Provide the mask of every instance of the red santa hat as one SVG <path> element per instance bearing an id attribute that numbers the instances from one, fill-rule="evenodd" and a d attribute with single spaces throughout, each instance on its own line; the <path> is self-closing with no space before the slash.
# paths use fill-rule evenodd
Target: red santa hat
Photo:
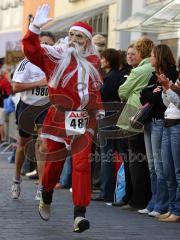
<path id="1" fill-rule="evenodd" d="M 70 29 L 71 30 L 76 30 L 80 31 L 86 35 L 89 39 L 92 39 L 92 33 L 93 31 L 92 26 L 91 26 L 88 24 L 84 22 L 75 22 Z"/>

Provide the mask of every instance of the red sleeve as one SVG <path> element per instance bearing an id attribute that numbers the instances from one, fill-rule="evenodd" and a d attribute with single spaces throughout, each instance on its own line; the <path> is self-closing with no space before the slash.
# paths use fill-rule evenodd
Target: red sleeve
<path id="1" fill-rule="evenodd" d="M 8 79 L 5 75 L 5 74 L 1 76 L 0 77 L 0 93 L 1 97 L 6 98 L 10 95 L 11 91 L 11 85 Z"/>
<path id="2" fill-rule="evenodd" d="M 40 46 L 39 35 L 38 35 L 34 33 L 29 30 L 28 30 L 26 34 L 22 40 L 23 46 L 23 48 L 25 55 L 29 61 L 40 68 L 46 73 L 47 73 L 47 69 L 46 67 L 47 63 L 45 61 L 45 50 Z"/>

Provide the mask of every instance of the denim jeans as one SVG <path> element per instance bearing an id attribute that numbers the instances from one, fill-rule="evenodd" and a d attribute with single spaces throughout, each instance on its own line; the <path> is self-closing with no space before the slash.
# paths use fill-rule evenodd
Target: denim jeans
<path id="1" fill-rule="evenodd" d="M 114 152 L 116 151 L 122 154 L 124 154 L 126 147 L 126 142 L 122 139 L 107 139 L 106 145 L 105 146 L 101 146 L 101 162 L 100 179 L 101 183 L 100 188 L 101 192 L 100 193 L 100 197 L 103 198 L 108 201 L 113 201 L 116 181 L 114 174 L 114 162 L 113 164 L 114 158 Z"/>
<path id="2" fill-rule="evenodd" d="M 180 216 L 180 124 L 178 124 L 171 127 L 165 128 L 165 126 L 163 130 L 162 149 L 162 154 L 163 164 L 165 175 L 167 181 L 169 193 L 170 207 L 170 212 L 178 216 Z"/>
<path id="3" fill-rule="evenodd" d="M 168 189 L 163 169 L 163 165 L 162 161 L 161 154 L 161 147 L 163 131 L 164 120 L 162 119 L 158 119 L 160 120 L 154 120 L 145 124 L 144 129 L 144 134 L 145 144 L 148 161 L 149 171 L 150 171 L 151 185 L 152 197 L 147 206 L 148 211 L 156 211 L 160 213 L 164 213 L 168 211 L 169 204 L 169 200 Z"/>
<path id="4" fill-rule="evenodd" d="M 67 157 L 64 164 L 62 172 L 60 178 L 60 182 L 61 186 L 65 188 L 70 187 L 71 187 L 71 183 L 72 167 L 72 161 L 71 156 L 67 156 Z"/>

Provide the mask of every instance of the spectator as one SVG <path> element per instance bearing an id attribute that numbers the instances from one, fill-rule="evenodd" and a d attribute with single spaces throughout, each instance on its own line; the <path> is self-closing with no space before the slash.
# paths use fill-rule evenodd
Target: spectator
<path id="1" fill-rule="evenodd" d="M 149 200 L 151 196 L 150 183 L 149 174 L 146 156 L 145 151 L 144 140 L 142 130 L 138 131 L 132 128 L 130 124 L 130 119 L 134 114 L 141 104 L 139 99 L 140 95 L 140 91 L 147 85 L 150 78 L 151 78 L 153 69 L 150 63 L 149 59 L 151 51 L 154 45 L 152 40 L 144 37 L 140 39 L 135 43 L 136 57 L 138 64 L 136 68 L 132 69 L 130 74 L 124 84 L 119 87 L 119 96 L 127 102 L 118 120 L 117 125 L 119 127 L 130 136 L 128 140 L 129 148 L 129 154 L 128 158 L 129 164 L 129 170 L 132 187 L 132 191 L 129 202 L 129 205 L 122 207 L 125 208 L 133 207 L 136 208 L 144 208 Z"/>
<path id="2" fill-rule="evenodd" d="M 93 156 L 91 160 L 91 173 L 92 183 L 92 187 L 94 190 L 99 189 L 100 185 L 100 170 L 101 166 L 100 155 L 100 150 L 98 141 L 97 130 L 94 136 L 94 139 L 92 147 L 92 156 Z M 106 48 L 106 39 L 103 35 L 99 34 L 95 34 L 92 39 L 93 45 L 94 43 L 95 48 L 99 54 L 100 55 Z M 102 77 L 103 79 L 105 74 L 105 73 L 104 69 L 100 68 L 99 71 Z"/>
<path id="3" fill-rule="evenodd" d="M 3 107 L 3 100 L 9 96 L 11 92 L 11 85 L 6 75 L 6 73 L 4 69 L 4 68 L 3 64 L 0 69 L 0 141 L 6 140 L 5 139 L 5 126 L 4 128 L 5 120 L 5 115 Z"/>
<path id="4" fill-rule="evenodd" d="M 132 193 L 132 185 L 130 173 L 129 168 L 129 164 L 128 157 L 124 158 L 123 157 L 124 162 L 124 166 L 125 180 L 126 184 L 125 185 L 125 194 L 122 199 L 121 201 L 114 203 L 113 202 L 113 206 L 117 206 L 120 207 L 124 205 L 127 205 L 131 197 Z M 136 57 L 135 43 L 131 43 L 128 47 L 126 56 L 126 60 L 129 66 L 131 66 L 127 75 L 124 75 L 125 80 L 126 80 L 131 71 L 131 69 L 137 67 L 138 65 L 138 63 Z M 123 140 L 128 142 L 128 137 L 126 141 L 125 139 Z M 127 154 L 124 156 L 128 156 L 128 152 Z"/>
<path id="5" fill-rule="evenodd" d="M 161 148 L 162 138 L 164 123 L 164 113 L 166 109 L 161 97 L 162 91 L 162 87 L 159 83 L 156 74 L 164 73 L 171 79 L 175 82 L 178 76 L 178 72 L 176 69 L 175 61 L 172 53 L 169 47 L 163 44 L 159 44 L 152 49 L 150 61 L 153 67 L 155 67 L 155 72 L 153 72 L 153 75 L 149 81 L 148 86 L 143 89 L 141 95 L 140 99 L 142 104 L 150 103 L 153 104 L 153 109 L 151 110 L 151 114 L 146 123 L 144 127 L 144 134 L 146 150 L 151 181 L 151 185 L 152 197 L 145 209 L 137 211 L 140 213 L 144 213 L 150 216 L 157 216 L 167 212 L 169 206 L 168 191 L 166 180 L 164 175 L 163 166 L 161 155 Z"/>
<path id="6" fill-rule="evenodd" d="M 130 66 L 126 62 L 126 55 L 114 49 L 108 48 L 101 53 L 101 68 L 105 70 L 105 75 L 103 87 L 101 89 L 101 97 L 104 104 L 107 108 L 105 111 L 105 117 L 109 117 L 113 115 L 115 117 L 116 112 L 113 109 L 113 104 L 121 101 L 118 95 L 118 90 L 119 86 L 123 84 L 125 80 L 124 75 L 128 74 L 130 70 Z M 101 160 L 101 166 L 100 177 L 101 183 L 100 187 L 101 191 L 99 197 L 93 199 L 93 200 L 100 201 L 112 202 L 113 201 L 115 186 L 115 178 L 114 163 L 115 150 L 119 153 L 124 153 L 125 149 L 125 143 L 119 139 L 107 139 L 106 136 L 103 136 L 103 143 L 101 140 L 101 131 L 99 132 L 100 136 Z M 116 131 L 115 120 L 113 124 L 112 122 L 109 127 L 103 127 L 103 133 L 105 129 L 106 131 Z M 121 64 L 121 71 L 119 69 Z M 104 137 L 106 138 L 104 142 Z"/>
<path id="7" fill-rule="evenodd" d="M 92 41 L 95 46 L 96 49 L 99 53 L 100 55 L 106 48 L 106 39 L 103 35 L 99 34 L 97 34 L 93 36 Z"/>
<path id="8" fill-rule="evenodd" d="M 169 205 L 169 212 L 160 216 L 158 220 L 165 222 L 176 222 L 180 221 L 180 163 L 179 159 L 180 153 L 180 110 L 178 107 L 180 104 L 180 97 L 179 93 L 175 95 L 171 89 L 171 85 L 168 78 L 161 74 L 158 78 L 160 83 L 163 87 L 163 91 L 162 95 L 164 104 L 167 106 L 167 110 L 165 112 L 165 125 L 163 131 L 162 144 L 162 148 L 161 154 L 162 152 L 163 165 L 164 171 L 168 186 L 170 207 Z M 178 94 L 179 100 L 177 97 Z"/>

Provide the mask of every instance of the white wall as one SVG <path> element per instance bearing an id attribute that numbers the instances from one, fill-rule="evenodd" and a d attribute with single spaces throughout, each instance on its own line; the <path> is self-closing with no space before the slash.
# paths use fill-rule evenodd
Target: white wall
<path id="1" fill-rule="evenodd" d="M 125 0 L 120 0 L 118 1 L 118 5 L 117 12 L 118 10 L 117 16 L 117 20 L 118 22 L 122 22 L 127 19 L 127 18 L 131 16 L 132 10 L 132 0 L 128 0 L 124 1 Z M 121 49 L 126 50 L 130 42 L 130 32 L 123 31 L 119 31 L 117 32 L 116 41 L 116 47 L 117 49 Z"/>
<path id="2" fill-rule="evenodd" d="M 7 42 L 12 42 L 14 46 L 15 44 L 16 46 L 16 42 L 19 42 L 22 36 L 21 33 L 22 35 L 21 31 L 17 32 L 13 32 L 1 33 L 0 31 L 0 40 L 1 44 L 0 51 L 0 58 L 5 57 L 6 51 L 6 46 Z"/>
<path id="3" fill-rule="evenodd" d="M 22 26 L 23 24 L 23 6 L 19 4 L 17 7 L 14 7 L 9 6 L 7 9 L 2 10 L 1 8 L 7 6 L 7 3 L 12 3 L 13 5 L 14 6 L 14 4 L 16 1 L 5 0 L 1 0 L 0 2 L 0 41 L 1 45 L 0 50 L 0 57 L 4 57 L 5 56 L 6 48 L 6 43 L 9 41 L 14 43 L 15 45 L 17 40 L 18 41 L 19 41 L 21 37 Z"/>
<path id="4" fill-rule="evenodd" d="M 137 12 L 143 12 L 143 9 L 145 5 L 145 0 L 140 0 L 136 1 L 132 0 L 132 15 L 136 13 Z M 132 32 L 131 35 L 130 41 L 133 42 L 131 41 L 135 41 L 140 37 L 141 37 L 142 34 L 139 32 Z"/>

